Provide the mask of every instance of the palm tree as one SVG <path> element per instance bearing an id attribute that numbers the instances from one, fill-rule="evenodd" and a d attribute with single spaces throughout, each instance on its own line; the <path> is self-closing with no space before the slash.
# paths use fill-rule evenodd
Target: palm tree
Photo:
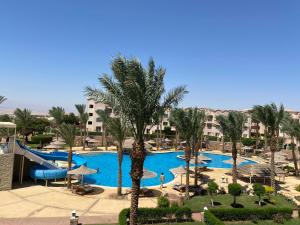
<path id="1" fill-rule="evenodd" d="M 19 130 L 19 131 L 24 138 L 26 143 L 28 143 L 28 136 L 32 131 L 32 117 L 31 110 L 25 108 L 25 109 L 22 110 L 18 108 L 14 111 L 15 119 L 15 121 Z"/>
<path id="2" fill-rule="evenodd" d="M 1 105 L 4 101 L 8 100 L 3 96 L 0 96 L 0 103 Z"/>
<path id="3" fill-rule="evenodd" d="M 264 130 L 264 151 L 266 151 L 268 146 L 268 121 L 267 117 L 266 108 L 265 106 L 257 105 L 253 107 L 252 114 L 252 118 L 254 121 L 258 121 L 262 124 L 263 124 L 265 129 Z"/>
<path id="4" fill-rule="evenodd" d="M 185 152 L 186 170 L 186 188 L 185 198 L 189 200 L 189 171 L 191 156 L 191 145 L 193 145 L 193 138 L 192 140 L 193 135 L 197 132 L 199 124 L 198 121 L 198 113 L 197 109 L 191 109 L 191 108 L 186 110 L 182 109 L 174 109 L 171 113 L 170 119 L 173 123 L 178 131 L 180 135 L 186 142 Z"/>
<path id="5" fill-rule="evenodd" d="M 97 115 L 98 115 L 97 122 L 102 122 L 102 146 L 104 142 L 105 144 L 104 143 L 105 147 L 106 151 L 108 147 L 107 140 L 107 127 L 109 119 L 110 119 L 109 114 L 107 108 L 104 109 L 106 110 L 100 110 L 100 109 L 96 111 Z"/>
<path id="6" fill-rule="evenodd" d="M 281 104 L 278 108 L 275 103 L 271 103 L 263 106 L 257 105 L 253 107 L 253 113 L 255 118 L 265 125 L 266 129 L 266 136 L 270 138 L 271 161 L 271 185 L 275 191 L 276 194 L 275 172 L 275 164 L 274 157 L 275 153 L 278 148 L 279 133 L 280 129 L 281 126 L 286 116 L 285 109 L 284 111 L 284 106 Z"/>
<path id="7" fill-rule="evenodd" d="M 286 134 L 291 138 L 291 147 L 294 164 L 295 170 L 295 174 L 297 177 L 299 173 L 298 170 L 298 160 L 295 151 L 295 139 L 298 140 L 300 140 L 300 124 L 299 120 L 295 119 L 292 118 L 290 114 L 287 114 L 285 119 L 283 120 L 282 127 L 282 131 Z"/>
<path id="8" fill-rule="evenodd" d="M 54 122 L 53 126 L 56 128 L 58 128 L 64 121 L 65 112 L 64 108 L 60 107 L 52 107 L 49 111 L 49 115 L 54 118 Z M 56 138 L 58 138 L 58 134 L 56 134 Z"/>
<path id="9" fill-rule="evenodd" d="M 196 114 L 195 120 L 194 120 L 196 124 L 195 123 L 195 128 L 196 128 L 192 138 L 193 140 L 194 151 L 195 157 L 195 171 L 194 169 L 195 177 L 194 182 L 196 186 L 198 183 L 198 161 L 199 149 L 202 148 L 203 134 L 204 129 L 206 124 L 206 116 L 204 111 L 197 111 Z M 196 147 L 195 145 L 196 143 Z"/>
<path id="10" fill-rule="evenodd" d="M 63 124 L 59 126 L 57 130 L 58 135 L 61 137 L 68 146 L 69 147 L 68 156 L 68 170 L 71 170 L 72 162 L 72 149 L 75 143 L 76 129 L 75 125 L 69 124 Z M 68 175 L 68 179 L 67 186 L 69 190 L 71 187 L 71 175 Z"/>
<path id="11" fill-rule="evenodd" d="M 225 137 L 229 136 L 228 135 L 226 132 L 226 123 L 222 123 L 221 121 L 218 121 L 218 117 L 220 119 L 222 118 L 219 116 L 217 116 L 216 119 L 218 123 L 215 127 L 220 131 L 221 134 L 222 132 L 222 151 L 224 154 L 225 150 Z"/>
<path id="12" fill-rule="evenodd" d="M 76 104 L 75 107 L 77 110 L 79 114 L 79 122 L 80 130 L 81 140 L 83 148 L 84 151 L 85 149 L 86 138 L 87 132 L 87 123 L 89 118 L 89 114 L 86 111 L 86 105 L 84 104 Z"/>
<path id="13" fill-rule="evenodd" d="M 243 132 L 245 128 L 246 118 L 245 114 L 238 112 L 232 111 L 227 114 L 229 115 L 220 115 L 216 117 L 217 121 L 222 129 L 228 136 L 231 140 L 232 144 L 232 152 L 233 166 L 232 170 L 233 176 L 233 183 L 237 183 L 237 161 L 236 163 L 237 157 L 237 142 L 241 139 Z"/>
<path id="14" fill-rule="evenodd" d="M 160 108 L 162 98 L 165 92 L 164 83 L 165 69 L 160 67 L 156 68 L 153 60 L 149 60 L 149 66 L 146 70 L 138 60 L 134 59 L 127 60 L 126 58 L 119 56 L 113 60 L 112 64 L 113 78 L 105 75 L 99 78 L 100 82 L 104 88 L 104 91 L 87 87 L 86 90 L 88 96 L 101 102 L 114 106 L 113 111 L 123 116 L 127 119 L 134 136 L 135 143 L 131 152 L 131 167 L 132 191 L 130 217 L 130 225 L 137 225 L 137 213 L 141 179 L 143 175 L 143 167 L 146 154 L 144 143 L 146 126 L 154 122 L 154 117 Z M 178 87 L 170 92 L 165 96 L 163 104 L 164 108 L 169 108 L 173 105 L 178 103 L 186 92 L 184 87 Z"/>
<path id="15" fill-rule="evenodd" d="M 117 143 L 118 163 L 118 186 L 117 193 L 120 197 L 122 194 L 122 170 L 123 150 L 123 144 L 125 140 L 127 131 L 127 124 L 125 119 L 123 118 L 118 117 L 116 118 L 112 118 L 108 119 L 107 128 L 107 130 L 109 133 Z"/>

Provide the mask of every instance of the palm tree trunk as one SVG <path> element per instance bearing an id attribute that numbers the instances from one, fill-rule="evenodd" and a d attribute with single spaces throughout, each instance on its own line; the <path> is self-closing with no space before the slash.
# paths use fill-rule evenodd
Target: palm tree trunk
<path id="1" fill-rule="evenodd" d="M 107 137 L 106 128 L 104 129 L 104 133 L 105 147 L 106 152 L 108 149 Z"/>
<path id="2" fill-rule="evenodd" d="M 267 134 L 267 130 L 265 127 L 264 134 L 264 152 L 268 151 L 267 150 L 268 145 Z"/>
<path id="3" fill-rule="evenodd" d="M 291 137 L 292 141 L 291 143 L 292 153 L 293 159 L 295 170 L 295 176 L 298 176 L 298 165 L 297 161 L 298 161 L 296 156 L 295 149 L 294 137 Z"/>
<path id="4" fill-rule="evenodd" d="M 86 142 L 87 132 L 86 125 L 85 125 L 83 139 L 83 149 L 84 151 L 86 146 Z"/>
<path id="5" fill-rule="evenodd" d="M 83 147 L 83 138 L 82 125 L 81 124 L 79 125 L 80 131 L 81 144 Z"/>
<path id="6" fill-rule="evenodd" d="M 276 193 L 276 189 L 275 172 L 275 154 L 277 147 L 277 139 L 275 135 L 274 134 L 271 138 L 270 142 L 271 156 L 271 163 L 270 161 L 271 165 L 271 186 L 274 190 L 274 193 Z"/>
<path id="7" fill-rule="evenodd" d="M 259 124 L 257 122 L 256 124 L 256 144 L 255 145 L 256 149 L 258 149 L 259 141 L 259 129 L 258 128 Z"/>
<path id="8" fill-rule="evenodd" d="M 195 148 L 195 163 L 194 172 L 195 176 L 194 183 L 197 187 L 198 184 L 198 158 L 199 150 L 200 146 L 199 148 L 199 143 L 198 143 Z"/>
<path id="9" fill-rule="evenodd" d="M 122 143 L 119 143 L 118 150 L 118 184 L 117 195 L 121 196 L 122 194 L 122 162 L 123 158 Z"/>
<path id="10" fill-rule="evenodd" d="M 223 134 L 222 139 L 222 151 L 224 154 L 225 150 L 225 139 L 224 141 L 225 138 Z M 202 143 L 201 142 L 201 144 L 202 144 Z"/>
<path id="11" fill-rule="evenodd" d="M 158 121 L 156 129 L 156 134 L 157 132 L 156 139 L 157 137 L 156 144 L 157 149 L 158 151 L 160 146 L 159 135 L 159 121 Z"/>
<path id="12" fill-rule="evenodd" d="M 68 171 L 71 170 L 72 162 L 72 147 L 69 148 L 68 157 Z M 69 173 L 67 180 L 68 178 L 67 183 L 67 188 L 70 189 L 71 187 L 71 176 Z"/>
<path id="13" fill-rule="evenodd" d="M 236 163 L 237 157 L 237 152 L 236 143 L 234 140 L 232 143 L 232 154 L 233 162 L 232 175 L 233 183 L 237 183 L 237 161 Z"/>
<path id="14" fill-rule="evenodd" d="M 185 198 L 188 199 L 189 199 L 189 169 L 190 165 L 191 153 L 191 149 L 188 143 L 188 142 L 187 140 L 187 145 L 185 149 L 185 153 L 186 169 L 186 187 Z"/>
<path id="15" fill-rule="evenodd" d="M 130 174 L 132 179 L 132 190 L 131 199 L 130 218 L 130 225 L 137 225 L 138 209 L 140 186 L 141 179 L 143 175 L 143 167 L 146 154 L 146 152 L 144 146 L 144 140 L 142 139 L 138 141 L 138 143 L 133 145 L 133 148 L 131 154 L 131 162 L 132 162 L 131 166 L 131 170 Z"/>

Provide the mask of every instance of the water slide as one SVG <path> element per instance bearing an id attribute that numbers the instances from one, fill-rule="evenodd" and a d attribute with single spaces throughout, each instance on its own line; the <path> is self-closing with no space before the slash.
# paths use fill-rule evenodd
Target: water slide
<path id="1" fill-rule="evenodd" d="M 36 162 L 38 165 L 31 168 L 30 173 L 31 178 L 36 179 L 41 179 L 45 180 L 58 179 L 65 178 L 67 174 L 67 169 L 63 169 L 57 166 L 54 162 L 57 161 L 67 161 L 68 157 L 68 152 L 58 152 L 60 151 L 47 153 L 31 149 L 23 145 L 19 142 L 16 142 L 15 153 L 16 154 L 22 155 L 32 161 Z M 79 155 L 73 153 L 72 158 L 72 163 L 74 164 L 73 169 L 85 164 L 86 164 L 86 160 Z"/>

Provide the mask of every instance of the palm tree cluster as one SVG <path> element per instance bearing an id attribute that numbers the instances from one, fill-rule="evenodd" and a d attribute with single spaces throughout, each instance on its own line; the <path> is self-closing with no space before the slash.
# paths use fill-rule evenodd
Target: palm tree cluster
<path id="1" fill-rule="evenodd" d="M 203 131 L 205 124 L 205 112 L 200 111 L 196 108 L 192 109 L 191 108 L 186 110 L 182 109 L 174 109 L 171 113 L 170 120 L 175 126 L 180 136 L 186 143 L 185 149 L 186 173 L 186 191 L 185 196 L 187 200 L 189 197 L 189 170 L 191 157 L 192 153 L 195 157 L 195 177 L 197 177 L 198 152 L 200 146 L 199 142 L 201 142 Z M 195 184 L 197 184 L 197 180 L 195 178 Z"/>
<path id="2" fill-rule="evenodd" d="M 138 60 L 134 59 L 126 59 L 125 57 L 119 56 L 113 60 L 111 68 L 113 73 L 112 77 L 106 74 L 100 77 L 99 80 L 104 89 L 96 89 L 89 87 L 86 88 L 87 96 L 99 102 L 105 103 L 110 106 L 116 115 L 121 115 L 128 121 L 129 127 L 134 136 L 135 142 L 131 151 L 131 165 L 132 193 L 131 198 L 130 225 L 137 225 L 137 213 L 139 198 L 141 177 L 143 177 L 143 169 L 146 152 L 144 144 L 146 126 L 153 124 L 155 117 L 162 108 L 166 109 L 178 104 L 186 92 L 185 87 L 181 86 L 176 88 L 165 94 L 164 79 L 166 70 L 160 67 L 156 67 L 154 62 L 151 58 L 147 68 L 144 68 Z"/>

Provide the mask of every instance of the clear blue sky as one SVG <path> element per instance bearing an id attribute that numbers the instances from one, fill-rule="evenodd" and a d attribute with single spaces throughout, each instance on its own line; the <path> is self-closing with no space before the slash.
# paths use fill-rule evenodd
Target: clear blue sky
<path id="1" fill-rule="evenodd" d="M 69 112 L 75 103 L 84 103 L 83 89 L 87 85 L 97 86 L 97 76 L 103 73 L 110 73 L 109 66 L 112 58 L 119 53 L 129 57 L 134 56 L 140 58 L 143 63 L 147 63 L 149 57 L 153 57 L 158 64 L 164 66 L 167 70 L 166 84 L 168 88 L 183 84 L 187 85 L 189 93 L 184 100 L 182 106 L 192 106 L 241 109 L 273 101 L 284 104 L 289 108 L 300 110 L 300 0 L 242 0 L 179 1 L 175 0 L 123 1 L 78 0 L 20 1 L 9 0 L 0 2 L 0 95 L 7 95 L 8 101 L 1 108 L 29 107 L 35 111 L 45 111 L 53 105 L 64 106 Z"/>

